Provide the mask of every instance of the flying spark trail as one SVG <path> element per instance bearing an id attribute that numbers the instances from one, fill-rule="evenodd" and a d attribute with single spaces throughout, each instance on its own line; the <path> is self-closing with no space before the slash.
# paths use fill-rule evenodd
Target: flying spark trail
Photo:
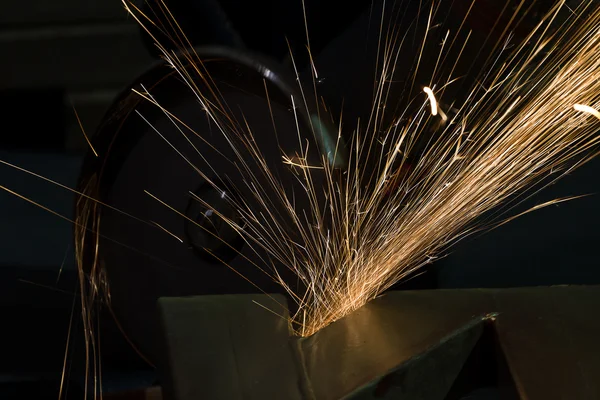
<path id="1" fill-rule="evenodd" d="M 434 116 L 438 115 L 438 112 L 444 123 L 448 119 L 446 115 L 441 109 L 438 104 L 434 94 L 431 88 L 427 87 L 426 87 L 422 90 L 427 94 L 431 107 L 431 115 Z"/>
<path id="2" fill-rule="evenodd" d="M 427 94 L 431 107 L 431 115 L 435 116 L 438 115 L 438 106 L 437 101 L 434 95 L 432 90 L 428 87 L 426 87 L 422 90 Z"/>
<path id="3" fill-rule="evenodd" d="M 600 111 L 597 110 L 587 105 L 575 104 L 573 107 L 575 110 L 583 112 L 591 115 L 595 117 L 600 120 Z"/>

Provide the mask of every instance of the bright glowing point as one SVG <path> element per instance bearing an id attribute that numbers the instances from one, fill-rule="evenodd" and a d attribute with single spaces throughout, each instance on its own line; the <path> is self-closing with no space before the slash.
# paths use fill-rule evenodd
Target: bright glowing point
<path id="1" fill-rule="evenodd" d="M 577 111 L 583 112 L 593 116 L 600 120 L 600 111 L 597 110 L 589 106 L 580 104 L 576 104 L 572 107 Z"/>
<path id="2" fill-rule="evenodd" d="M 438 107 L 437 102 L 432 90 L 428 87 L 424 87 L 423 91 L 427 94 L 430 103 L 431 109 L 431 114 L 435 117 L 438 113 Z"/>

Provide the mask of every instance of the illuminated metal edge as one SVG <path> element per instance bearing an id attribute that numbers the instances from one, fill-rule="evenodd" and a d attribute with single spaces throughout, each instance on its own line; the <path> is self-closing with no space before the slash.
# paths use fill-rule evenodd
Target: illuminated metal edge
<path id="1" fill-rule="evenodd" d="M 290 338 L 285 310 L 264 295 L 232 295 L 161 299 L 159 303 L 165 335 L 165 358 L 160 368 L 166 398 L 181 400 L 202 398 L 219 399 L 407 399 L 446 399 L 470 354 L 486 329 L 491 329 L 515 390 L 512 398 L 541 399 L 566 398 L 573 399 L 600 398 L 600 324 L 595 317 L 600 301 L 600 286 L 560 287 L 538 288 L 442 290 L 388 293 L 306 339 Z M 278 313 L 281 318 L 258 306 L 255 302 Z M 276 295 L 277 302 L 283 304 L 284 298 Z"/>

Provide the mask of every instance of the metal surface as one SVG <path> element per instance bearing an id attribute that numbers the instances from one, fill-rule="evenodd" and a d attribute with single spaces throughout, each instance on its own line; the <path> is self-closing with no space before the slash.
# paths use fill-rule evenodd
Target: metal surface
<path id="1" fill-rule="evenodd" d="M 289 341 L 287 313 L 283 296 L 275 295 L 270 298 L 264 295 L 220 295 L 184 298 L 164 298 L 159 301 L 162 321 L 165 327 L 165 349 L 163 361 L 160 366 L 164 398 L 181 399 L 225 399 L 229 400 L 244 399 L 302 399 L 298 384 L 298 371 Z M 267 307 L 279 316 L 267 311 L 261 307 Z"/>
<path id="2" fill-rule="evenodd" d="M 509 291 L 490 291 L 496 307 L 503 312 L 496 322 L 495 327 L 511 373 L 519 391 L 526 399 L 600 399 L 600 323 L 597 317 L 600 306 L 600 287 L 592 286 L 568 287 L 564 286 L 543 290 L 513 289 Z"/>
<path id="3" fill-rule="evenodd" d="M 420 291 L 418 292 L 391 292 L 375 300 L 348 317 L 334 323 L 301 343 L 308 378 L 319 399 L 338 399 L 357 391 L 363 394 L 368 386 L 377 386 L 377 382 L 396 369 L 404 365 L 410 369 L 426 358 L 413 359 L 445 342 L 450 342 L 451 337 L 471 326 L 493 309 L 482 302 L 474 302 L 472 294 L 461 291 L 450 291 L 441 296 L 437 291 Z M 460 369 L 470 350 L 466 348 L 466 353 L 453 355 L 459 358 L 454 377 Z M 444 383 L 440 375 L 435 375 L 437 387 L 445 387 L 447 391 L 452 381 Z M 422 376 L 416 382 L 426 382 Z M 424 397 L 440 399 L 444 397 Z M 412 398 L 422 398 L 418 395 Z"/>
<path id="4" fill-rule="evenodd" d="M 474 347 L 479 341 L 484 330 L 485 318 L 477 318 L 438 340 L 427 343 L 416 341 L 405 341 L 408 345 L 405 349 L 400 340 L 397 347 L 389 344 L 365 340 L 355 347 L 372 348 L 367 354 L 363 354 L 361 358 L 371 365 L 359 362 L 360 371 L 341 356 L 337 373 L 333 378 L 335 381 L 333 385 L 328 385 L 324 377 L 331 378 L 330 374 L 319 375 L 318 360 L 320 356 L 305 356 L 312 361 L 310 381 L 318 399 L 350 398 L 360 400 L 384 398 L 388 399 L 403 398 L 409 399 L 432 400 L 445 398 Z M 302 347 L 314 355 L 314 349 L 309 342 Z M 388 364 L 389 369 L 385 370 L 386 361 L 393 361 Z M 406 360 L 397 365 L 399 359 Z M 431 347 L 419 348 L 424 344 Z M 379 364 L 377 357 L 383 358 Z M 362 383 L 359 379 L 365 379 Z M 378 350 L 379 345 L 382 350 Z M 335 392 L 342 389 L 339 393 Z"/>
<path id="5" fill-rule="evenodd" d="M 388 293 L 306 339 L 292 338 L 281 318 L 255 304 L 267 305 L 268 296 L 218 296 L 160 300 L 164 327 L 166 333 L 168 362 L 161 371 L 166 380 L 173 384 L 164 392 L 168 399 L 185 400 L 194 398 L 231 399 L 261 398 L 266 399 L 298 398 L 309 399 L 459 399 L 463 398 L 590 399 L 600 398 L 600 342 L 600 325 L 593 315 L 600 305 L 600 287 L 548 287 L 544 288 L 444 290 Z M 267 381 L 270 392 L 263 391 Z M 247 382 L 257 382 L 254 387 Z"/>

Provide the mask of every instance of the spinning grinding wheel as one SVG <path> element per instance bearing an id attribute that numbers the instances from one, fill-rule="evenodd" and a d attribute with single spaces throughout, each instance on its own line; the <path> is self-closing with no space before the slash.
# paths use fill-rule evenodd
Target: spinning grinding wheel
<path id="1" fill-rule="evenodd" d="M 95 198 L 111 207 L 100 207 L 98 261 L 106 272 L 112 308 L 119 323 L 131 340 L 148 359 L 155 360 L 157 337 L 156 300 L 163 296 L 182 296 L 216 293 L 238 293 L 279 291 L 272 279 L 251 264 L 264 265 L 266 254 L 252 250 L 237 231 L 217 217 L 219 213 L 234 221 L 239 221 L 229 199 L 245 200 L 251 210 L 256 202 L 247 182 L 237 167 L 246 161 L 248 170 L 260 176 L 260 170 L 249 154 L 236 154 L 217 125 L 203 109 L 198 97 L 168 65 L 159 64 L 143 75 L 115 101 L 92 141 L 99 157 L 88 154 L 80 181 L 81 188 L 95 181 Z M 310 108 L 298 107 L 294 110 L 292 100 L 297 104 L 302 101 L 277 67 L 249 55 L 217 48 L 195 50 L 218 92 L 211 101 L 222 101 L 230 112 L 231 124 L 250 128 L 265 162 L 290 192 L 301 194 L 300 184 L 288 166 L 282 164 L 282 155 L 298 155 L 301 145 L 317 149 L 309 123 L 317 121 Z M 95 246 L 88 243 L 83 257 L 88 261 L 94 256 Z M 300 210 L 308 205 L 301 195 L 297 195 L 295 207 Z M 149 93 L 161 108 L 131 90 Z M 190 68 L 200 92 L 208 88 Z M 215 205 L 214 209 L 206 208 L 195 196 Z M 318 152 L 313 150 L 311 162 L 320 163 Z M 264 197 L 274 196 L 273 190 L 266 185 Z M 204 180 L 202 173 L 217 183 L 217 187 Z M 274 206 L 273 213 L 286 213 Z M 318 185 L 318 172 L 312 175 Z"/>

